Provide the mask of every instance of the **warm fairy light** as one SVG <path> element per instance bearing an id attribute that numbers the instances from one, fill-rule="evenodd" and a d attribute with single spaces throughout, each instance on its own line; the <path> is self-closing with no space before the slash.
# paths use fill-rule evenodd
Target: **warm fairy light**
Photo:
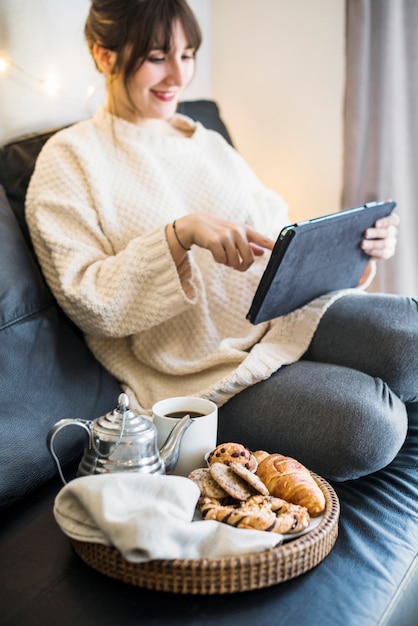
<path id="1" fill-rule="evenodd" d="M 51 76 L 42 81 L 46 91 L 49 95 L 56 95 L 61 89 L 60 84 L 55 76 Z"/>
<path id="2" fill-rule="evenodd" d="M 4 57 L 0 57 L 0 73 L 2 73 L 6 71 L 9 67 L 10 66 L 10 62 Z"/>
<path id="3" fill-rule="evenodd" d="M 0 56 L 0 75 L 5 73 L 7 69 L 11 68 L 16 71 L 24 75 L 34 84 L 41 85 L 46 93 L 50 96 L 54 96 L 60 93 L 64 93 L 60 83 L 56 76 L 51 74 L 45 78 L 40 78 L 31 74 L 23 68 L 15 63 L 13 60 L 5 56 Z M 87 89 L 86 99 L 88 99 L 94 95 L 95 91 L 95 87 L 91 86 Z M 69 98 L 80 101 L 82 100 L 70 94 L 66 94 Z"/>

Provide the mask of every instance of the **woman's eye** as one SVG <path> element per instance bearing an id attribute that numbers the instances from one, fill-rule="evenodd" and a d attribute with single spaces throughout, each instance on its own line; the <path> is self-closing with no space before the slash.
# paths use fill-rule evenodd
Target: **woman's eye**
<path id="1" fill-rule="evenodd" d="M 156 63 L 156 64 L 164 62 L 165 58 L 163 57 L 151 57 L 147 60 L 152 63 Z"/>

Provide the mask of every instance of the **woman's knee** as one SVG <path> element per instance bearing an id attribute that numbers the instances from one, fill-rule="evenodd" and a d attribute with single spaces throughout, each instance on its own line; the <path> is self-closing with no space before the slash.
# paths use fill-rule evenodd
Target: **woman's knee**
<path id="1" fill-rule="evenodd" d="M 354 479 L 370 474 L 385 467 L 395 458 L 406 438 L 408 423 L 407 411 L 405 405 L 388 387 L 385 383 L 377 379 L 376 384 L 379 389 L 377 394 L 367 397 L 353 396 L 349 404 L 337 405 L 333 408 L 339 413 L 340 432 L 334 432 L 332 437 L 329 441 L 329 452 L 317 464 L 312 460 L 320 474 L 332 480 L 339 481 Z"/>
<path id="2" fill-rule="evenodd" d="M 407 297 L 373 294 L 363 295 L 355 294 L 342 298 L 333 304 L 323 317 L 306 356 L 309 359 L 342 365 L 368 374 L 373 377 L 380 378 L 405 402 L 418 402 L 418 351 L 416 347 L 418 339 L 418 301 Z"/>
<path id="3" fill-rule="evenodd" d="M 277 452 L 296 458 L 310 469 L 325 478 L 341 482 L 377 471 L 392 461 L 401 447 L 406 436 L 408 419 L 405 406 L 382 380 L 344 368 L 306 361 L 287 366 L 265 381 L 243 391 L 220 409 L 219 436 L 222 441 L 233 440 L 240 441 L 254 450 L 262 448 L 270 452 Z"/>

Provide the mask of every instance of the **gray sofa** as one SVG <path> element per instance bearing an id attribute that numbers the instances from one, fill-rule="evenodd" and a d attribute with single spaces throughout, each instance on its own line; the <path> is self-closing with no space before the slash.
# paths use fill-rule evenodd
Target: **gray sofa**
<path id="1" fill-rule="evenodd" d="M 418 626 L 418 405 L 409 406 L 410 427 L 406 442 L 395 460 L 385 469 L 362 479 L 333 485 L 340 499 L 341 513 L 338 538 L 332 551 L 317 567 L 288 582 L 251 592 L 213 596 L 179 595 L 145 590 L 119 582 L 100 574 L 83 563 L 56 524 L 52 514 L 53 500 L 61 485 L 46 446 L 46 436 L 51 426 L 61 417 L 94 418 L 114 408 L 120 386 L 93 358 L 78 331 L 59 308 L 48 290 L 33 254 L 24 219 L 24 196 L 37 154 L 52 131 L 27 137 L 0 148 L 0 459 L 0 621 L 2 625 L 36 626 L 135 625 L 205 626 L 238 624 L 314 626 Z M 182 104 L 182 110 L 231 140 L 214 101 L 197 101 Z M 61 437 L 58 452 L 68 477 L 73 475 L 85 441 L 72 432 Z"/>

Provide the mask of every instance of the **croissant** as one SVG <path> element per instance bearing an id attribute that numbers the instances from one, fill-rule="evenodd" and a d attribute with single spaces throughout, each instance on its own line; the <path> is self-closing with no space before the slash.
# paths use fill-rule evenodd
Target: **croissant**
<path id="1" fill-rule="evenodd" d="M 304 506 L 312 517 L 317 516 L 325 510 L 325 498 L 323 493 L 311 475 L 308 469 L 295 459 L 277 453 L 268 455 L 259 461 L 258 468 L 256 473 L 268 489 L 272 496 L 280 498 L 297 505 Z"/>
<path id="2" fill-rule="evenodd" d="M 269 453 L 266 451 L 262 450 L 258 450 L 252 453 L 255 457 L 258 465 L 265 457 L 269 456 Z"/>

